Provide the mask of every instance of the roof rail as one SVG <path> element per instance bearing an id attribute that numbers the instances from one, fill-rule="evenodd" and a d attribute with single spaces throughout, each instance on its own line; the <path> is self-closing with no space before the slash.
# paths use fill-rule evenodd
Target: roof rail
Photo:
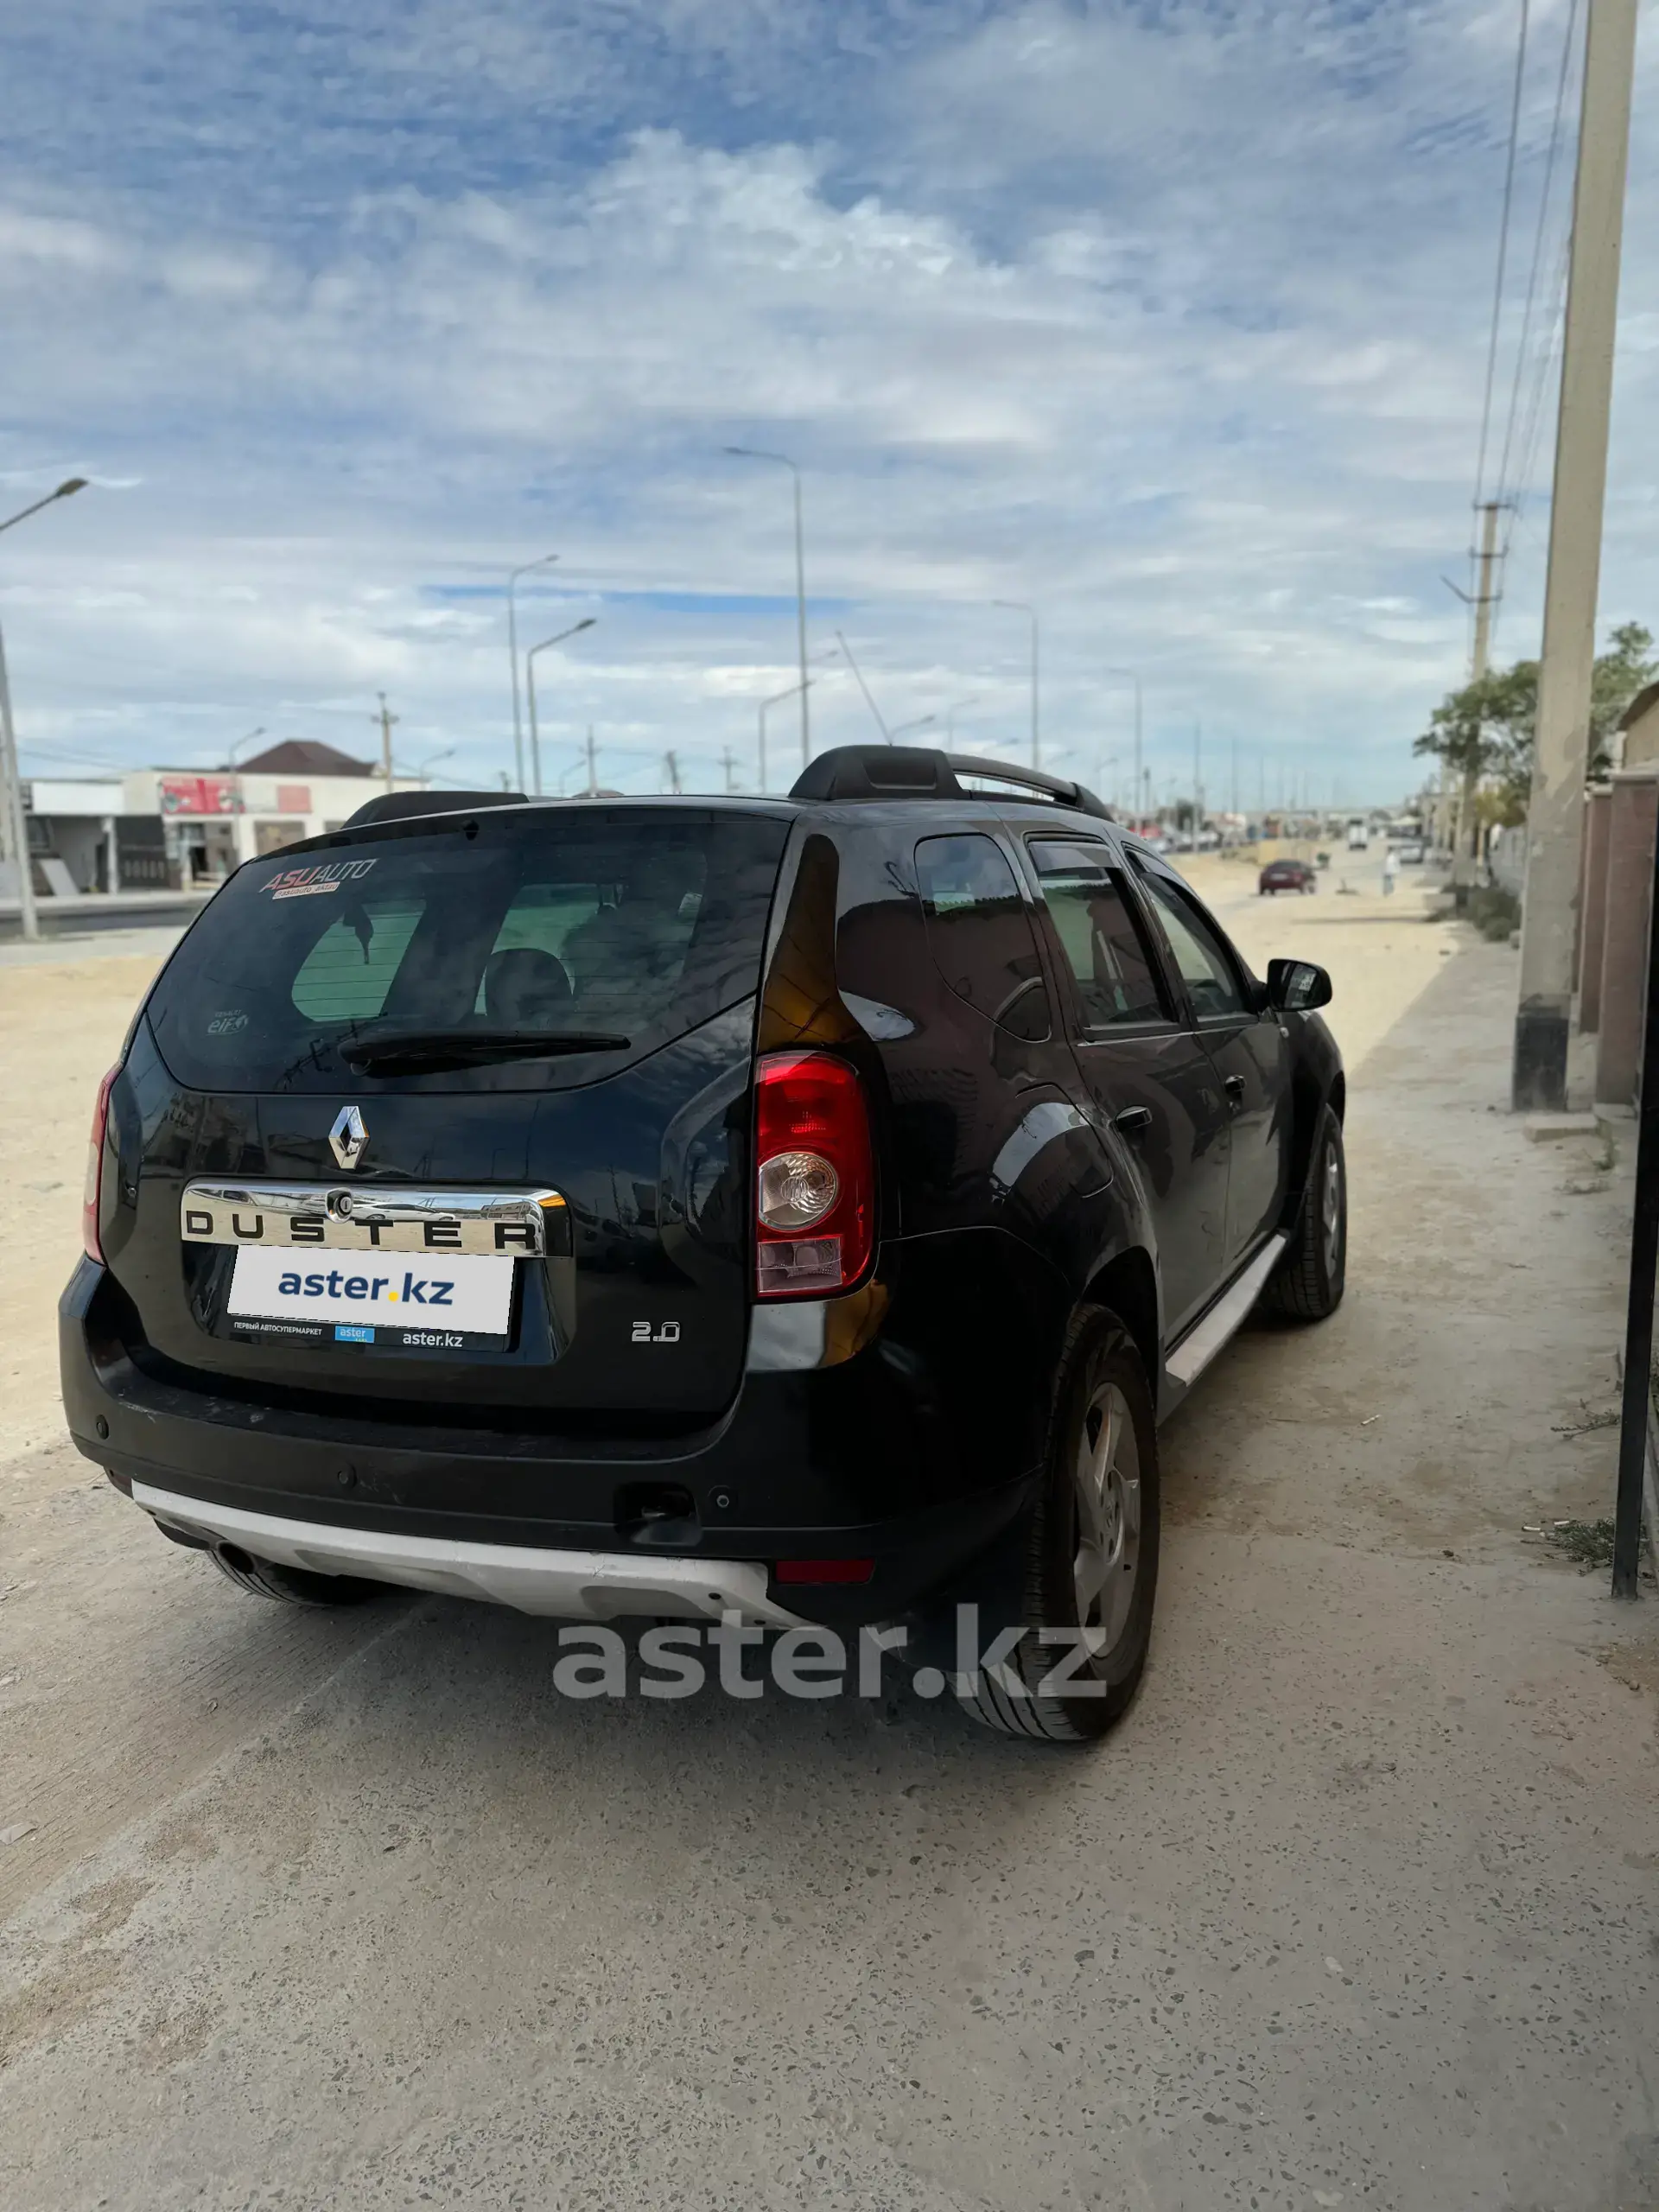
<path id="1" fill-rule="evenodd" d="M 859 745 L 832 748 L 813 759 L 791 789 L 791 798 L 836 800 L 933 798 L 960 800 L 995 795 L 967 789 L 958 779 L 966 776 L 993 781 L 1024 793 L 1108 820 L 1116 818 L 1093 792 L 1080 784 L 992 760 L 950 754 L 932 748 Z"/>
<path id="2" fill-rule="evenodd" d="M 360 828 L 391 820 L 529 803 L 525 794 L 510 791 L 427 791 L 381 793 L 358 808 L 341 826 L 346 829 Z"/>
<path id="3" fill-rule="evenodd" d="M 1116 817 L 1090 788 L 1073 779 L 1057 778 L 1034 769 L 1026 769 L 1001 760 L 952 754 L 944 756 L 956 778 L 966 776 L 992 780 L 1111 822 Z"/>

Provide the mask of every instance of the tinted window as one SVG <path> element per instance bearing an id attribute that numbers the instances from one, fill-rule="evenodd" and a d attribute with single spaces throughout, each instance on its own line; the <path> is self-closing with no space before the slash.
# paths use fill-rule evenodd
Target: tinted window
<path id="1" fill-rule="evenodd" d="M 1030 921 L 1010 862 L 995 841 L 980 834 L 927 839 L 918 845 L 915 855 L 930 950 L 942 976 L 957 995 L 1013 1034 L 1038 1041 L 1050 1034 L 1049 1008 Z"/>
<path id="2" fill-rule="evenodd" d="M 242 868 L 188 934 L 159 982 L 148 1012 L 163 1058 L 179 1081 L 202 1090 L 331 1090 L 353 1083 L 338 1049 L 365 1033 L 481 1030 L 543 1036 L 584 1030 L 627 1037 L 629 1047 L 599 1064 L 604 1073 L 661 1045 L 756 990 L 769 906 L 787 827 L 780 822 L 640 810 L 627 814 L 544 810 L 480 816 L 474 838 L 456 828 L 357 839 L 321 850 L 270 857 Z M 444 1088 L 535 1089 L 594 1077 L 594 1059 L 553 1058 L 400 1079 Z"/>
<path id="3" fill-rule="evenodd" d="M 1033 841 L 1029 848 L 1043 893 L 1073 978 L 1084 1026 L 1094 1027 L 1166 1018 L 1148 948 L 1143 941 L 1103 846 Z"/>
<path id="4" fill-rule="evenodd" d="M 1235 968 L 1217 929 L 1184 888 L 1168 879 L 1141 870 L 1139 875 L 1199 1019 L 1248 1011 Z"/>

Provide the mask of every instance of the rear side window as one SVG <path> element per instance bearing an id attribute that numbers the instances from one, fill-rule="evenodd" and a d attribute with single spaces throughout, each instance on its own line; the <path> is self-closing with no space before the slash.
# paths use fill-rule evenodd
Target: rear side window
<path id="1" fill-rule="evenodd" d="M 931 953 L 944 979 L 956 995 L 1014 1036 L 1038 1042 L 1050 1034 L 1050 1013 L 1031 923 L 1010 862 L 994 840 L 981 834 L 924 839 L 916 848 L 915 858 Z"/>
<path id="2" fill-rule="evenodd" d="M 539 1089 L 608 1073 L 690 1030 L 757 989 L 766 922 L 788 824 L 781 821 L 644 809 L 480 812 L 470 838 L 461 826 L 380 836 L 248 864 L 197 921 L 159 981 L 147 1011 L 164 1060 L 179 1082 L 205 1090 L 330 1091 L 358 1083 L 340 1054 L 343 1046 L 436 1033 L 465 1039 L 469 1032 L 553 1040 L 549 1057 L 383 1078 L 445 1089 Z M 600 1058 L 558 1055 L 561 1033 L 626 1038 L 626 1046 Z"/>
<path id="3" fill-rule="evenodd" d="M 1151 956 L 1103 846 L 1032 841 L 1029 850 L 1074 983 L 1084 1027 L 1096 1028 L 1166 1019 Z"/>

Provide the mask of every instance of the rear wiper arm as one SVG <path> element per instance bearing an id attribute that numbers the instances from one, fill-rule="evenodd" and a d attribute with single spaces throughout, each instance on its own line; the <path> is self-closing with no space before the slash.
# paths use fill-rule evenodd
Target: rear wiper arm
<path id="1" fill-rule="evenodd" d="M 538 1033 L 467 1029 L 359 1036 L 337 1047 L 340 1057 L 355 1073 L 391 1075 L 439 1072 L 524 1059 L 549 1058 L 588 1052 L 626 1051 L 632 1039 L 614 1033 L 565 1030 Z"/>

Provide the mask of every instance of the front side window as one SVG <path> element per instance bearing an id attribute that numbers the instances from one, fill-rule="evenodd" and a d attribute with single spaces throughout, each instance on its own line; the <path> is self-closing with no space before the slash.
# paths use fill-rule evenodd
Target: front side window
<path id="1" fill-rule="evenodd" d="M 1049 1007 L 1031 923 L 1010 862 L 993 838 L 968 834 L 922 840 L 915 855 L 930 950 L 938 970 L 955 994 L 1010 1033 L 1030 1041 L 1040 1041 L 1050 1034 Z"/>
<path id="2" fill-rule="evenodd" d="M 1182 887 L 1165 877 L 1141 869 L 1139 877 L 1199 1020 L 1242 1015 L 1249 1012 L 1235 966 L 1217 929 Z"/>
<path id="3" fill-rule="evenodd" d="M 1152 959 L 1103 845 L 1033 840 L 1029 849 L 1041 890 L 1073 979 L 1083 1026 L 1091 1029 L 1166 1019 Z"/>

